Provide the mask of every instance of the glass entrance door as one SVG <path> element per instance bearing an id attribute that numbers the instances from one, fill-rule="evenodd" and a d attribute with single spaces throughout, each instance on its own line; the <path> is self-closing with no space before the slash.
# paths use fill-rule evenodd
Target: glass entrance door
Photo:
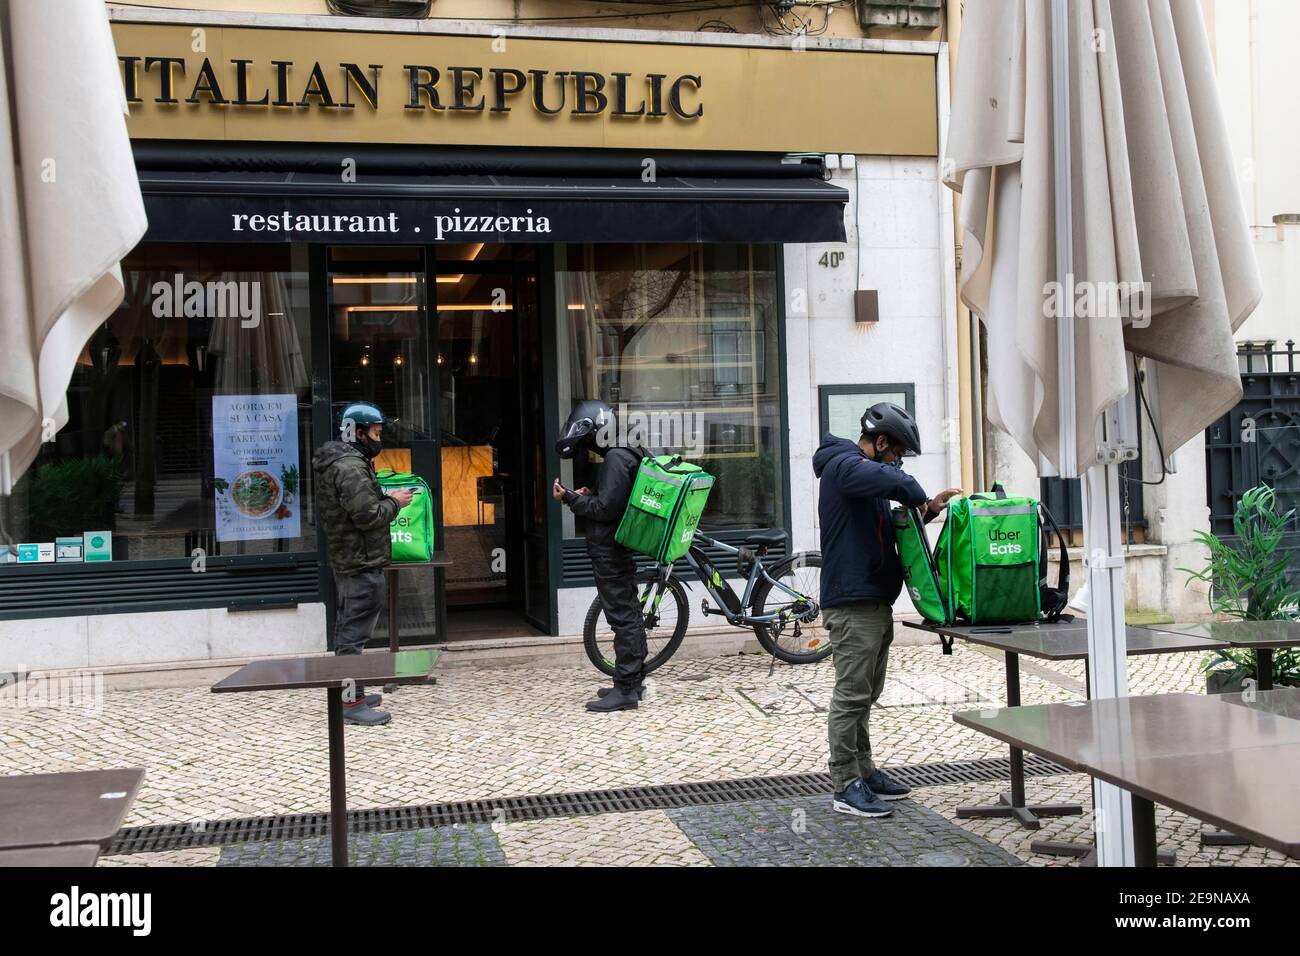
<path id="1" fill-rule="evenodd" d="M 540 453 L 541 410 L 530 381 L 538 374 L 537 355 L 538 320 L 535 270 L 531 259 L 511 254 L 508 247 L 476 246 L 439 248 L 436 275 L 438 413 L 441 432 L 441 491 L 445 547 L 452 562 L 447 572 L 448 629 L 451 639 L 506 634 L 528 621 L 546 630 L 549 614 L 536 608 L 536 596 L 526 583 L 537 574 L 536 549 L 526 546 L 530 535 L 540 535 L 545 556 L 545 498 L 539 511 L 535 472 Z"/>
<path id="2" fill-rule="evenodd" d="M 376 469 L 415 474 L 425 479 L 436 496 L 436 435 L 429 402 L 436 370 L 430 368 L 426 257 L 423 247 L 366 247 L 333 247 L 328 250 L 326 286 L 331 328 L 332 427 L 336 427 L 347 405 L 360 401 L 375 403 L 391 421 L 383 433 L 384 448 L 375 462 Z M 411 568 L 398 574 L 400 639 L 402 644 L 420 644 L 444 640 L 438 632 L 439 611 L 433 573 L 427 568 Z M 372 643 L 388 643 L 387 614 L 381 614 Z"/>

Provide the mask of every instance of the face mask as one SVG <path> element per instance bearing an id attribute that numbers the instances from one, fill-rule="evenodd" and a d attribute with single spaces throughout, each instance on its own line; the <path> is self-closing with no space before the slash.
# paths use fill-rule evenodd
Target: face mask
<path id="1" fill-rule="evenodd" d="M 358 434 L 355 444 L 363 453 L 368 459 L 374 459 L 382 451 L 383 445 L 382 440 L 371 440 L 368 435 Z"/>

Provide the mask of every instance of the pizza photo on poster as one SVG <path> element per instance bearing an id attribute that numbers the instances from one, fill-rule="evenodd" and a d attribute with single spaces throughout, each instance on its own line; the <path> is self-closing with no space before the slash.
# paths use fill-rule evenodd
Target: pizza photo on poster
<path id="1" fill-rule="evenodd" d="M 217 541 L 257 540 L 299 537 L 300 525 L 298 510 L 299 460 L 296 395 L 213 395 L 213 478 Z"/>

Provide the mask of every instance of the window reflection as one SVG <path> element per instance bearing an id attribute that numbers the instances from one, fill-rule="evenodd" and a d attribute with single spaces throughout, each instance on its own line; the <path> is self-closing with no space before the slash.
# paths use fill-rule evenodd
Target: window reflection
<path id="1" fill-rule="evenodd" d="M 0 499 L 3 541 L 0 563 L 16 563 L 22 545 L 66 542 L 54 559 L 85 560 L 90 535 L 98 533 L 106 545 L 98 560 L 192 559 L 196 548 L 207 556 L 315 550 L 310 482 L 302 466 L 310 453 L 310 340 L 306 257 L 304 247 L 142 243 L 123 261 L 124 302 L 92 336 L 75 366 L 67 397 L 69 423 L 42 450 L 9 497 Z M 215 421 L 235 406 L 272 419 L 264 454 L 253 467 L 237 469 L 213 445 L 225 421 Z M 69 542 L 82 537 L 83 553 L 75 554 Z"/>
<path id="2" fill-rule="evenodd" d="M 564 246 L 557 281 L 561 370 L 562 420 L 575 403 L 589 397 L 600 397 L 622 412 L 626 437 L 642 441 L 656 453 L 680 453 L 719 476 L 703 525 L 712 529 L 763 527 L 781 525 L 780 428 L 775 260 L 773 248 L 764 246 L 663 244 Z M 594 482 L 589 463 L 565 464 L 564 480 L 577 486 Z M 580 532 L 580 526 L 566 510 L 566 536 Z"/>

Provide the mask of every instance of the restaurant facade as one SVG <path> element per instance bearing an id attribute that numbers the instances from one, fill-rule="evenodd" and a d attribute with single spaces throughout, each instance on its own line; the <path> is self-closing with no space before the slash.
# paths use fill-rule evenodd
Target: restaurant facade
<path id="1" fill-rule="evenodd" d="M 617 409 L 629 438 L 693 460 L 718 477 L 702 527 L 729 542 L 761 529 L 785 529 L 790 550 L 817 546 L 811 455 L 824 431 L 855 438 L 857 417 L 874 400 L 896 400 L 918 415 L 927 447 L 909 467 L 928 488 L 960 484 L 951 200 L 940 187 L 937 156 L 946 113 L 947 46 L 931 40 L 836 37 L 798 43 L 759 34 L 709 34 L 110 7 L 149 232 L 122 265 L 127 297 L 84 348 L 68 393 L 70 420 L 1 505 L 8 546 L 0 556 L 0 670 L 170 665 L 327 650 L 333 593 L 313 491 L 311 450 L 335 436 L 347 404 L 372 400 L 391 418 L 380 464 L 428 481 L 436 546 L 450 564 L 399 572 L 402 643 L 577 634 L 594 592 L 579 521 L 548 494 L 553 476 L 574 487 L 594 483 L 594 463 L 560 461 L 553 444 L 574 403 L 599 396 Z"/>

